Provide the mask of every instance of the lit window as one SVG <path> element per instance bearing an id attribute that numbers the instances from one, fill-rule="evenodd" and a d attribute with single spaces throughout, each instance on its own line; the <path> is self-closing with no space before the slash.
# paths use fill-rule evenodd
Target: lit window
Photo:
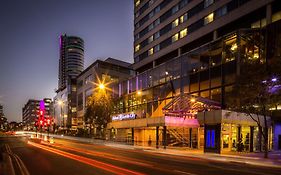
<path id="1" fill-rule="evenodd" d="M 140 3 L 140 0 L 136 0 L 135 3 L 136 8 Z"/>
<path id="2" fill-rule="evenodd" d="M 281 19 L 281 11 L 278 12 L 273 14 L 272 17 L 272 22 L 275 22 Z"/>
<path id="3" fill-rule="evenodd" d="M 214 3 L 214 0 L 205 0 L 204 3 L 204 8 L 208 7 L 209 6 Z"/>
<path id="4" fill-rule="evenodd" d="M 211 23 L 213 21 L 214 17 L 214 13 L 212 13 L 210 14 L 204 18 L 204 23 L 205 25 Z"/>
<path id="5" fill-rule="evenodd" d="M 186 13 L 180 17 L 180 23 L 182 23 L 186 21 L 187 19 L 187 13 Z"/>
<path id="6" fill-rule="evenodd" d="M 138 45 L 135 46 L 135 52 L 139 51 L 140 47 L 139 43 Z"/>
<path id="7" fill-rule="evenodd" d="M 153 40 L 153 35 L 148 38 L 148 43 L 151 43 Z"/>
<path id="8" fill-rule="evenodd" d="M 182 38 L 186 36 L 187 34 L 187 28 L 186 28 L 180 31 L 180 38 Z"/>
<path id="9" fill-rule="evenodd" d="M 177 19 L 173 21 L 172 26 L 173 28 L 179 25 L 179 19 Z"/>
<path id="10" fill-rule="evenodd" d="M 148 55 L 152 55 L 154 51 L 154 49 L 152 48 L 148 50 Z"/>
<path id="11" fill-rule="evenodd" d="M 178 40 L 179 38 L 179 34 L 177 32 L 176 34 L 172 36 L 172 42 L 174 42 Z"/>

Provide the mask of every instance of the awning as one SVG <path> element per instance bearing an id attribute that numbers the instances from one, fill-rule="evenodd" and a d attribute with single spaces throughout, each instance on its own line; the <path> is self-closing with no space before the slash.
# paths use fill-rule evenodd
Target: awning
<path id="1" fill-rule="evenodd" d="M 167 116 L 185 117 L 189 117 L 193 118 L 198 112 L 214 110 L 222 109 L 220 103 L 209 99 L 197 96 L 185 94 L 184 94 L 176 97 L 165 106 L 163 108 L 163 113 Z"/>

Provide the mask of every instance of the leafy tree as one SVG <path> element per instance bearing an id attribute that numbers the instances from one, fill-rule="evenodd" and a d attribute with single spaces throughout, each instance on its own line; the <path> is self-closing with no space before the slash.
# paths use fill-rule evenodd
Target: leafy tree
<path id="1" fill-rule="evenodd" d="M 280 59 L 276 59 L 276 60 L 270 63 L 270 65 L 263 63 L 259 62 L 259 60 L 254 61 L 252 60 L 245 61 L 241 64 L 240 75 L 237 76 L 236 85 L 235 83 L 233 90 L 231 95 L 230 93 L 230 103 L 228 107 L 232 109 L 237 111 L 246 113 L 250 117 L 257 123 L 261 137 L 263 138 L 264 153 L 264 157 L 267 158 L 268 156 L 268 131 L 270 123 L 268 122 L 267 117 L 271 117 L 271 113 L 270 109 L 280 101 L 280 96 L 281 92 L 280 83 L 281 74 L 280 67 L 281 69 Z M 260 146 L 261 144 L 261 138 L 260 140 Z"/>
<path id="2" fill-rule="evenodd" d="M 87 103 L 87 107 L 84 116 L 85 121 L 91 126 L 90 129 L 93 125 L 97 130 L 97 134 L 96 136 L 100 138 L 104 138 L 105 134 L 105 129 L 107 125 L 110 121 L 110 115 L 112 114 L 113 108 L 113 102 L 114 104 L 113 98 L 109 95 L 107 94 L 105 90 L 100 90 L 96 92 L 95 92 L 88 98 Z"/>

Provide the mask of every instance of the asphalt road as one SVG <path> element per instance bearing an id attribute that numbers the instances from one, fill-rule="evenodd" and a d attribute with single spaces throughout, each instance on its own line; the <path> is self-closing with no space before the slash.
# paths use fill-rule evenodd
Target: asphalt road
<path id="1" fill-rule="evenodd" d="M 150 174 L 161 175 L 168 174 L 203 175 L 210 175 L 214 174 L 219 175 L 236 175 L 247 174 L 259 175 L 280 174 L 281 169 L 275 168 L 260 167 L 237 163 L 227 162 L 222 162 L 191 157 L 176 156 L 133 149 L 126 149 L 82 143 L 59 139 L 55 140 L 55 144 L 49 145 L 29 141 L 23 137 L 13 137 L 9 138 L 0 138 L 0 144 L 3 145 L 8 144 L 14 154 L 18 155 L 25 165 L 30 175 L 53 175 L 76 174 L 80 175 L 95 174 L 99 175 L 106 174 L 135 174 L 139 175 L 144 174 Z"/>

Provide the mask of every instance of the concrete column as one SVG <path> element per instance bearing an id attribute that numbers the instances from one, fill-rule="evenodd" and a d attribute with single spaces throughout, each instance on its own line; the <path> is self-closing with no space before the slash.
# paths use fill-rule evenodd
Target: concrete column
<path id="1" fill-rule="evenodd" d="M 158 150 L 159 146 L 159 126 L 156 126 L 156 147 Z"/>
<path id="2" fill-rule="evenodd" d="M 154 69 L 156 65 L 156 61 L 153 61 L 153 67 Z"/>
<path id="3" fill-rule="evenodd" d="M 213 33 L 213 40 L 216 40 L 218 38 L 218 34 L 217 30 L 214 30 Z"/>
<path id="4" fill-rule="evenodd" d="M 190 148 L 192 148 L 192 128 L 189 128 L 189 137 L 190 135 L 189 140 L 190 144 Z"/>
<path id="5" fill-rule="evenodd" d="M 132 139 L 131 142 L 132 140 L 132 145 L 134 145 L 134 128 L 131 128 L 132 135 Z"/>
<path id="6" fill-rule="evenodd" d="M 178 48 L 178 56 L 181 56 L 181 48 Z"/>
<path id="7" fill-rule="evenodd" d="M 266 25 L 270 24 L 272 21 L 272 5 L 271 4 L 267 4 L 266 9 Z"/>
<path id="8" fill-rule="evenodd" d="M 167 127 L 165 126 L 163 126 L 163 143 L 164 149 L 166 149 L 167 143 Z"/>

